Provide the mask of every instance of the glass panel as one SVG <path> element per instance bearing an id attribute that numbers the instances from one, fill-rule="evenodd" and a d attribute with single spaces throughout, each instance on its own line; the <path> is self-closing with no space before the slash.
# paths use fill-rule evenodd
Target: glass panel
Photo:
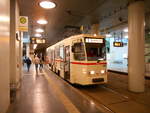
<path id="1" fill-rule="evenodd" d="M 105 60 L 106 58 L 106 52 L 105 43 L 87 43 L 85 44 L 86 48 L 87 56 L 87 60 L 90 61 Z"/>
<path id="2" fill-rule="evenodd" d="M 60 46 L 60 58 L 63 59 L 64 59 L 64 50 L 63 46 Z"/>
<path id="3" fill-rule="evenodd" d="M 85 60 L 85 55 L 84 48 L 84 44 L 82 43 L 75 43 L 73 47 L 74 47 L 74 59 L 77 60 L 81 61 Z"/>

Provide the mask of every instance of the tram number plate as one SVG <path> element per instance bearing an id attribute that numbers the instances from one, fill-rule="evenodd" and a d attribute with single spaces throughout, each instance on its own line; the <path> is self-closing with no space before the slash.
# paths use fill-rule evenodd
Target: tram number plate
<path id="1" fill-rule="evenodd" d="M 104 82 L 104 78 L 96 78 L 91 80 L 94 82 Z"/>

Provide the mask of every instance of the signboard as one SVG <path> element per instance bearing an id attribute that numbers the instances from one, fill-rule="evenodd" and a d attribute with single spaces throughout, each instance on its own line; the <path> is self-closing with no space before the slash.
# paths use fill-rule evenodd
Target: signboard
<path id="1" fill-rule="evenodd" d="M 123 47 L 123 42 L 113 42 L 114 47 Z"/>
<path id="2" fill-rule="evenodd" d="M 43 44 L 47 41 L 46 40 L 42 38 L 38 38 L 32 37 L 30 42 L 33 44 Z"/>
<path id="3" fill-rule="evenodd" d="M 36 43 L 39 44 L 45 43 L 45 39 L 36 39 Z"/>
<path id="4" fill-rule="evenodd" d="M 19 19 L 19 31 L 23 31 L 27 32 L 28 30 L 28 17 L 26 16 L 20 16 Z"/>
<path id="5" fill-rule="evenodd" d="M 87 43 L 103 43 L 103 39 L 98 39 L 90 38 L 86 38 L 85 41 Z"/>

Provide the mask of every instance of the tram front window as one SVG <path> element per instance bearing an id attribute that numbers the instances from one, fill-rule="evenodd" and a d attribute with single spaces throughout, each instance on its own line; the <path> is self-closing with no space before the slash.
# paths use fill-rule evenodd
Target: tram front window
<path id="1" fill-rule="evenodd" d="M 90 43 L 86 43 L 86 47 L 87 59 L 89 61 L 96 61 L 101 59 L 104 60 L 105 58 L 106 52 L 104 44 Z"/>
<path id="2" fill-rule="evenodd" d="M 85 53 L 84 49 L 84 45 L 81 41 L 81 43 L 75 43 L 73 46 L 74 59 L 77 60 L 81 61 L 85 60 Z"/>

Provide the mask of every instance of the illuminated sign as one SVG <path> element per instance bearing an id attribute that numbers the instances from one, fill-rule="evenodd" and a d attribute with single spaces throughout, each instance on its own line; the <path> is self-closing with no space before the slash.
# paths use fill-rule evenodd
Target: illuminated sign
<path id="1" fill-rule="evenodd" d="M 20 16 L 19 19 L 19 29 L 20 31 L 24 31 L 27 32 L 28 30 L 28 17 L 26 16 Z"/>
<path id="2" fill-rule="evenodd" d="M 123 47 L 123 42 L 113 42 L 114 47 Z"/>
<path id="3" fill-rule="evenodd" d="M 103 39 L 96 39 L 90 38 L 86 38 L 85 41 L 87 43 L 103 43 Z"/>
<path id="4" fill-rule="evenodd" d="M 34 44 L 43 44 L 47 41 L 44 39 L 40 38 L 36 38 L 32 37 L 31 39 L 31 43 Z"/>
<path id="5" fill-rule="evenodd" d="M 36 39 L 36 43 L 38 44 L 43 43 L 45 43 L 45 39 Z"/>

